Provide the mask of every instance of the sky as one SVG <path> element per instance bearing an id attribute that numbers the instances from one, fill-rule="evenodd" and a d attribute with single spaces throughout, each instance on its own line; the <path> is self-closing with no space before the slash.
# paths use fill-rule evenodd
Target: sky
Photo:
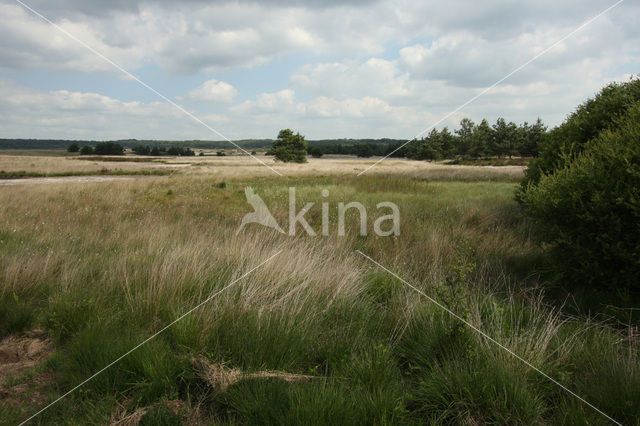
<path id="1" fill-rule="evenodd" d="M 311 139 L 336 138 L 413 138 L 616 2 L 616 0 L 484 0 L 429 1 L 311 0 L 236 1 L 164 0 L 20 0 L 208 125 L 207 128 L 17 2 L 0 0 L 0 138 L 110 139 L 219 140 L 275 137 L 281 128 L 291 128 Z M 625 81 L 640 71 L 640 1 L 624 1 L 437 125 L 455 128 L 462 118 L 534 122 L 539 117 L 549 126 L 560 124 L 575 107 L 611 81 Z"/>

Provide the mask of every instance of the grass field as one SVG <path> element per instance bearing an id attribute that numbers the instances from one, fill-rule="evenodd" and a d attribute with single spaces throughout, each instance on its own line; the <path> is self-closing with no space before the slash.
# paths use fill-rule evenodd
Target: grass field
<path id="1" fill-rule="evenodd" d="M 88 161 L 75 158 L 0 156 L 0 171 L 49 174 L 100 171 L 104 167 L 135 173 L 172 168 L 169 175 L 99 183 L 51 183 L 0 187 L 0 424 L 21 422 L 231 282 L 235 284 L 32 420 L 44 424 L 569 424 L 610 424 L 604 417 L 355 252 L 367 254 L 618 421 L 637 425 L 640 417 L 640 371 L 638 328 L 567 310 L 560 300 L 547 296 L 544 257 L 532 226 L 522 215 L 512 196 L 523 167 L 468 167 L 389 159 L 362 176 L 355 176 L 376 160 L 321 159 L 302 165 L 273 165 L 285 176 L 279 177 L 250 159 L 238 157 L 165 159 L 165 163 Z M 236 233 L 243 215 L 251 211 L 243 192 L 250 185 L 264 200 L 280 224 L 288 221 L 288 188 L 295 185 L 298 209 L 307 202 L 317 202 L 305 217 L 318 232 L 321 218 L 320 201 L 330 205 L 330 236 L 285 235 L 253 224 Z M 369 231 L 379 202 L 394 201 L 401 211 L 401 234 L 397 237 L 360 236 L 356 214 L 347 215 L 347 236 L 336 235 L 338 202 L 360 201 L 370 214 Z M 274 258 L 242 279 L 238 279 L 275 254 Z"/>

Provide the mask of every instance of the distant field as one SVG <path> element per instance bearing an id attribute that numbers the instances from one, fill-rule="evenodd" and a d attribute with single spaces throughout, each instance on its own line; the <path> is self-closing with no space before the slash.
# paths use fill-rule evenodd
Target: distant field
<path id="1" fill-rule="evenodd" d="M 569 315 L 561 301 L 545 298 L 545 261 L 532 227 L 513 200 L 513 191 L 524 170 L 519 166 L 494 167 L 454 166 L 396 159 L 385 161 L 360 178 L 355 176 L 377 159 L 335 158 L 312 159 L 301 165 L 274 163 L 272 157 L 259 157 L 284 175 L 279 177 L 249 157 L 163 158 L 161 162 L 0 155 L 0 171 L 44 174 L 171 171 L 169 175 L 119 181 L 63 183 L 0 186 L 0 424 L 17 424 L 281 249 L 279 255 L 36 418 L 42 424 L 138 424 L 261 424 L 604 424 L 602 416 L 356 253 L 361 250 L 618 420 L 634 425 L 640 414 L 640 369 L 638 332 L 581 315 Z M 262 197 L 280 225 L 288 222 L 288 188 L 295 185 L 298 210 L 307 202 L 316 202 L 306 217 L 319 232 L 322 202 L 329 204 L 329 236 L 285 235 L 253 223 L 237 233 L 242 216 L 253 210 L 244 197 L 247 185 Z M 380 238 L 370 231 L 381 201 L 396 202 L 401 213 L 401 236 Z M 337 237 L 337 204 L 359 200 L 370 213 L 367 236 L 358 236 L 359 220 L 354 212 L 346 216 L 347 236 Z M 22 364 L 6 355 L 12 351 L 31 361 Z"/>
<path id="2" fill-rule="evenodd" d="M 0 151 L 0 155 L 23 156 L 49 156 L 61 157 L 68 156 L 72 156 L 75 154 L 70 153 L 65 149 L 2 149 Z"/>
<path id="3" fill-rule="evenodd" d="M 68 156 L 62 157 L 41 156 L 3 155 L 0 151 L 0 177 L 17 177 L 21 174 L 25 177 L 50 175 L 54 176 L 71 175 L 75 173 L 92 174 L 121 174 L 157 171 L 164 172 L 169 171 L 183 175 L 205 175 L 213 177 L 265 177 L 274 176 L 273 172 L 251 157 L 247 156 L 163 157 L 126 156 L 101 157 L 97 156 Z M 415 177 L 421 179 L 518 181 L 523 175 L 523 166 L 483 167 L 445 164 L 393 158 L 385 160 L 366 173 L 371 175 L 392 174 Z M 379 159 L 374 157 L 365 159 L 345 156 L 331 156 L 319 159 L 310 158 L 306 164 L 285 164 L 274 161 L 273 157 L 258 154 L 257 158 L 287 176 L 355 175 L 375 163 Z"/>

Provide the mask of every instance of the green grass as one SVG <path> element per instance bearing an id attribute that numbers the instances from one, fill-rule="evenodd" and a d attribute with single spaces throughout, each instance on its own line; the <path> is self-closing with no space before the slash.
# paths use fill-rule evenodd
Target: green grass
<path id="1" fill-rule="evenodd" d="M 240 282 L 43 413 L 37 421 L 47 424 L 108 423 L 117 403 L 127 407 L 128 414 L 145 407 L 144 424 L 190 424 L 188 414 L 198 412 L 204 421 L 226 424 L 585 424 L 606 424 L 601 416 L 544 378 L 354 252 L 360 249 L 623 423 L 636 424 L 640 414 L 640 368 L 637 337 L 583 315 L 570 317 L 551 307 L 556 301 L 542 296 L 544 260 L 531 225 L 521 216 L 513 198 L 512 182 L 442 182 L 391 176 L 282 179 L 227 179 L 224 186 L 212 179 L 179 176 L 163 182 L 138 182 L 66 189 L 24 188 L 21 193 L 0 194 L 0 227 L 1 331 L 4 335 L 42 326 L 53 339 L 57 349 L 46 365 L 55 375 L 53 398 L 79 383 L 279 249 L 284 253 Z M 250 185 L 260 194 L 283 227 L 288 218 L 288 186 L 295 184 L 298 208 L 309 201 L 330 203 L 330 230 L 335 235 L 338 202 L 361 201 L 370 213 L 369 231 L 380 201 L 394 201 L 401 209 L 401 236 L 392 239 L 357 235 L 357 215 L 347 215 L 347 237 L 286 237 L 253 225 L 235 235 L 241 217 L 251 209 L 245 202 L 244 187 Z M 243 380 L 218 393 L 200 377 L 189 361 L 197 356 L 250 373 L 274 370 L 319 377 L 312 380 L 288 383 L 277 379 Z M 316 231 L 320 230 L 320 204 L 315 205 L 306 216 Z M 163 403 L 168 400 L 181 400 L 185 411 L 174 415 Z M 16 415 L 0 414 L 0 422 L 21 421 Z M 9 196 L 30 199 L 30 203 L 9 202 Z M 320 197 L 321 189 L 329 189 L 329 198 Z"/>

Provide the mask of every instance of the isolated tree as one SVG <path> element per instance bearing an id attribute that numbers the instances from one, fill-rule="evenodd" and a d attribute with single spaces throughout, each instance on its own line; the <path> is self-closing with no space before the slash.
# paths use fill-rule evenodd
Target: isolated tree
<path id="1" fill-rule="evenodd" d="M 277 160 L 285 162 L 293 162 L 302 163 L 306 162 L 307 145 L 304 137 L 298 132 L 294 134 L 291 129 L 284 129 L 279 132 L 277 140 L 274 141 L 272 149 L 273 154 Z"/>
<path id="2" fill-rule="evenodd" d="M 72 143 L 67 149 L 67 151 L 71 153 L 75 153 L 80 151 L 80 148 L 78 144 L 76 143 Z"/>

